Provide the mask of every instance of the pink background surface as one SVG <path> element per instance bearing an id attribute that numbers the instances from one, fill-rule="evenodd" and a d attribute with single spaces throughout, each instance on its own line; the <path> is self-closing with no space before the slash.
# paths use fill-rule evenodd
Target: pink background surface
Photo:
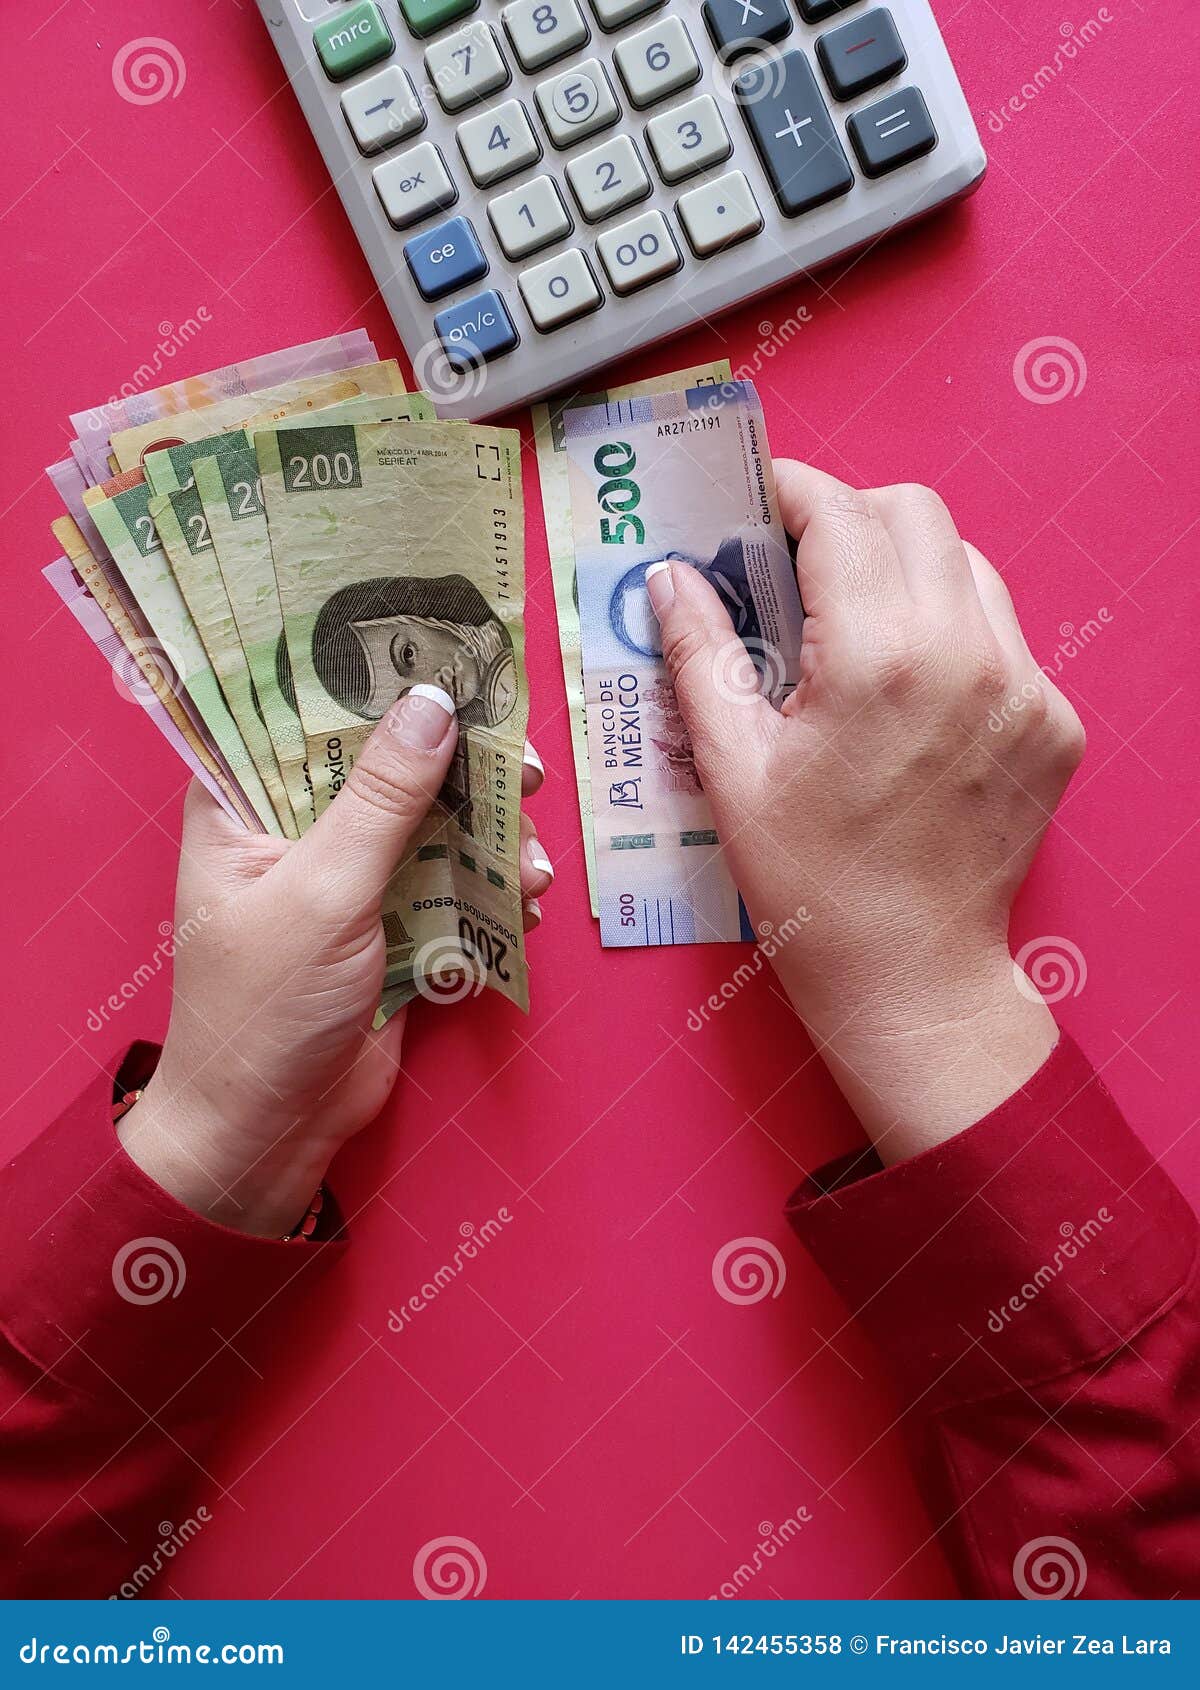
<path id="1" fill-rule="evenodd" d="M 550 774 L 535 815 L 559 875 L 534 953 L 533 1011 L 528 1023 L 491 998 L 413 1019 L 405 1084 L 385 1117 L 334 1171 L 355 1238 L 346 1263 L 285 1327 L 253 1326 L 239 1344 L 269 1385 L 248 1373 L 202 1499 L 214 1518 L 169 1570 L 181 1596 L 410 1596 L 412 1555 L 435 1536 L 470 1537 L 487 1556 L 489 1596 L 707 1596 L 752 1555 L 761 1531 L 806 1506 L 812 1520 L 746 1589 L 750 1596 L 943 1595 L 953 1588 L 906 1470 L 894 1397 L 844 1310 L 789 1236 L 780 1209 L 801 1171 L 858 1141 L 858 1131 L 770 981 L 759 978 L 695 1035 L 687 1019 L 743 954 L 727 947 L 603 954 L 589 915 L 533 451 L 527 452 L 526 491 L 533 730 Z M 1007 577 L 1037 657 L 1049 662 L 1083 623 L 1102 626 L 1059 677 L 1086 722 L 1091 747 L 1017 910 L 1016 943 L 1056 934 L 1080 948 L 1087 982 L 1059 1007 L 1146 1138 L 1195 1200 L 1197 1169 L 1196 433 L 1191 390 L 1198 258 L 1194 6 L 1114 0 L 1094 41 L 1007 121 L 987 123 L 1086 18 L 1026 0 L 936 5 L 991 160 L 975 198 L 863 256 L 613 371 L 623 381 L 726 352 L 743 369 L 774 326 L 805 308 L 811 317 L 759 373 L 773 445 L 859 483 L 929 481 Z M 5 754 L 3 874 L 5 1148 L 21 1145 L 124 1041 L 163 1032 L 168 988 L 161 978 L 95 1033 L 87 1016 L 152 953 L 169 914 L 184 777 L 137 707 L 123 699 L 40 579 L 56 502 L 40 468 L 66 451 L 65 415 L 118 389 L 171 326 L 208 311 L 184 362 L 195 370 L 364 323 L 385 356 L 400 349 L 255 9 L 235 0 L 185 7 L 70 1 L 9 18 L 5 171 Z M 179 97 L 139 108 L 117 97 L 110 67 L 125 42 L 168 29 L 187 66 Z M 713 1254 L 743 1234 L 772 1240 L 788 1263 L 779 1298 L 733 1307 L 713 1290 Z M 1013 382 L 1021 348 L 1047 335 L 1069 339 L 1086 361 L 1086 384 L 1055 404 L 1031 404 Z M 454 1250 L 465 1222 L 479 1227 L 505 1205 L 513 1219 L 474 1264 L 398 1337 L 386 1319 Z"/>

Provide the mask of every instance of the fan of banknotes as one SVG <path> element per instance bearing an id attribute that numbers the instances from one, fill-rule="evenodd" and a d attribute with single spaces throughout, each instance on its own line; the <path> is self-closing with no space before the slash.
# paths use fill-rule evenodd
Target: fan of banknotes
<path id="1" fill-rule="evenodd" d="M 247 826 L 296 839 L 335 797 L 376 721 L 405 688 L 423 681 L 443 686 L 457 701 L 459 749 L 445 787 L 384 897 L 387 970 L 380 1015 L 462 973 L 529 1007 L 519 874 L 519 794 L 528 709 L 524 664 L 524 548 L 519 435 L 513 430 L 439 422 L 424 394 L 407 394 L 396 363 L 378 361 L 366 334 L 359 330 L 118 400 L 73 417 L 72 456 L 47 471 L 71 513 L 52 524 L 64 554 L 43 573 L 160 730 L 222 805 Z"/>
<path id="2" fill-rule="evenodd" d="M 789 546 L 779 516 L 763 414 L 752 384 L 734 380 L 723 361 L 600 394 L 535 408 L 534 422 L 568 700 L 590 895 L 603 946 L 620 948 L 746 940 L 756 937 L 729 871 L 693 761 L 691 743 L 663 663 L 657 621 L 646 595 L 645 573 L 658 560 L 682 559 L 703 571 L 729 610 L 734 632 L 713 680 L 733 698 L 761 692 L 779 707 L 797 684 L 803 614 Z"/>

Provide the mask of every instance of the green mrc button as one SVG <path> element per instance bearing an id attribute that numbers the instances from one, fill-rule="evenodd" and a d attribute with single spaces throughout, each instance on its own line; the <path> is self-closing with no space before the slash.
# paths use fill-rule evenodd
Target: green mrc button
<path id="1" fill-rule="evenodd" d="M 343 80 L 391 53 L 394 49 L 394 41 L 377 5 L 371 0 L 361 0 L 358 4 L 345 8 L 314 30 L 314 44 L 328 77 L 333 80 Z"/>

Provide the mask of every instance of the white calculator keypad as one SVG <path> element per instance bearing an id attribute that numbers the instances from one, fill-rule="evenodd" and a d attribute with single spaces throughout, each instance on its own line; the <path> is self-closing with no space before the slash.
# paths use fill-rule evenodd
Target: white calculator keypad
<path id="1" fill-rule="evenodd" d="M 486 23 L 476 21 L 431 44 L 425 51 L 424 62 L 429 83 L 445 111 L 454 113 L 506 86 L 510 80 L 510 72 L 502 56 L 493 31 Z"/>
<path id="2" fill-rule="evenodd" d="M 521 187 L 495 197 L 489 204 L 489 216 L 502 250 L 508 259 L 516 261 L 570 234 L 573 224 L 554 179 L 542 174 L 533 178 Z"/>
<path id="3" fill-rule="evenodd" d="M 624 134 L 611 137 L 594 149 L 570 159 L 566 166 L 566 175 L 579 209 L 589 222 L 597 222 L 650 195 L 651 182 L 632 140 Z"/>
<path id="4" fill-rule="evenodd" d="M 576 0 L 515 0 L 503 8 L 501 15 L 507 35 L 522 69 L 528 72 L 539 70 L 578 48 L 588 41 L 590 32 Z"/>
<path id="5" fill-rule="evenodd" d="M 502 413 L 538 394 L 582 383 L 603 365 L 855 250 L 976 185 L 984 168 L 983 150 L 927 0 L 488 0 L 256 0 L 403 340 L 444 416 L 475 417 Z M 421 351 L 440 340 L 455 371 L 488 364 L 488 379 L 438 385 Z"/>

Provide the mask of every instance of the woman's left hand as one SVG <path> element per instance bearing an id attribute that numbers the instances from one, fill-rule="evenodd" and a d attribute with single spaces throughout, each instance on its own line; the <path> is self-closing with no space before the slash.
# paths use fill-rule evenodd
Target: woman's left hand
<path id="1" fill-rule="evenodd" d="M 176 900 L 176 943 L 171 1021 L 158 1069 L 117 1130 L 127 1152 L 155 1181 L 190 1208 L 232 1227 L 267 1237 L 284 1237 L 300 1222 L 335 1152 L 380 1112 L 398 1077 L 406 1011 L 372 1031 L 384 973 L 385 949 L 380 913 L 384 889 L 445 778 L 457 739 L 457 723 L 438 689 L 414 689 L 394 704 L 370 739 L 336 800 L 298 843 L 242 831 L 196 782 L 187 800 Z M 537 899 L 551 885 L 552 871 L 526 817 L 522 816 L 521 881 L 527 932 L 541 919 Z M 538 789 L 544 774 L 535 752 L 527 748 L 522 780 L 526 797 Z"/>

